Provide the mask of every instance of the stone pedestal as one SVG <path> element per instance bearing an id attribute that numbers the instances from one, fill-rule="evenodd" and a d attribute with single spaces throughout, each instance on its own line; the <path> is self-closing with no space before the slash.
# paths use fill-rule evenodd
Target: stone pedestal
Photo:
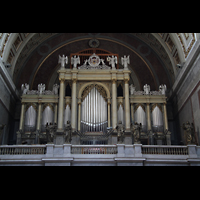
<path id="1" fill-rule="evenodd" d="M 189 158 L 197 158 L 197 156 L 196 145 L 191 145 L 193 144 L 189 145 L 186 146 L 188 146 L 188 150 Z"/>
<path id="2" fill-rule="evenodd" d="M 126 144 L 132 144 L 132 137 L 131 132 L 127 131 L 125 131 L 125 133 L 124 137 L 125 135 L 124 140 L 124 144 L 128 145 Z"/>
<path id="3" fill-rule="evenodd" d="M 125 153 L 125 145 L 123 144 L 117 144 L 118 152 L 117 157 L 124 157 Z"/>
<path id="4" fill-rule="evenodd" d="M 135 150 L 135 157 L 142 157 L 142 144 L 134 144 Z"/>
<path id="5" fill-rule="evenodd" d="M 63 145 L 65 142 L 65 133 L 63 132 L 58 132 L 58 130 L 55 134 L 54 139 L 54 144 L 57 145 Z"/>

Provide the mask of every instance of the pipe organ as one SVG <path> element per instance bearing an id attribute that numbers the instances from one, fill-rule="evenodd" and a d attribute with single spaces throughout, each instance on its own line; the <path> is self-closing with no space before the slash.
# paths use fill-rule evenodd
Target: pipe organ
<path id="1" fill-rule="evenodd" d="M 23 85 L 22 103 L 19 130 L 17 133 L 17 143 L 19 144 L 26 140 L 29 144 L 36 143 L 45 143 L 46 133 L 46 125 L 52 125 L 56 131 L 54 134 L 60 137 L 66 135 L 66 128 L 71 122 L 72 140 L 71 144 L 80 144 L 81 137 L 90 138 L 98 138 L 108 137 L 107 129 L 113 129 L 112 135 L 109 134 L 108 143 L 113 144 L 117 143 L 116 137 L 117 133 L 116 127 L 119 122 L 124 126 L 125 134 L 125 143 L 129 144 L 133 144 L 131 133 L 131 124 L 136 122 L 142 124 L 142 139 L 148 141 L 148 132 L 153 131 L 159 134 L 158 140 L 161 144 L 166 128 L 168 131 L 168 123 L 166 109 L 166 96 L 165 94 L 166 86 L 160 86 L 158 91 L 150 91 L 150 87 L 147 85 L 144 86 L 144 91 L 135 91 L 134 85 L 129 85 L 129 78 L 131 71 L 128 69 L 126 61 L 123 61 L 125 67 L 119 70 L 119 66 L 115 67 L 118 62 L 119 56 L 117 55 L 113 56 L 111 53 L 101 51 L 101 55 L 96 54 L 90 51 L 84 51 L 83 55 L 80 53 L 77 55 L 73 54 L 73 67 L 71 63 L 70 69 L 65 68 L 65 57 L 60 57 L 59 63 L 61 64 L 61 68 L 58 70 L 60 85 L 54 84 L 52 91 L 45 89 L 45 84 L 38 84 L 38 90 L 30 90 Z M 117 96 L 117 88 L 119 83 L 124 92 L 120 93 L 124 96 Z M 66 96 L 65 91 L 70 84 L 71 90 L 71 96 Z M 58 87 L 60 89 L 58 94 Z"/>
<path id="2" fill-rule="evenodd" d="M 85 98 L 82 103 L 81 116 L 81 130 L 83 133 L 88 132 L 106 132 L 107 128 L 107 103 L 106 101 L 94 86 L 92 90 L 89 92 Z"/>

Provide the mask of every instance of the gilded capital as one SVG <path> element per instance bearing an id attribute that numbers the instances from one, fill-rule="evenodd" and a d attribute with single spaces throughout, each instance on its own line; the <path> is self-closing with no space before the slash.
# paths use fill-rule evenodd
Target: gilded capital
<path id="1" fill-rule="evenodd" d="M 129 80 L 129 78 L 125 78 L 124 80 L 125 84 L 128 84 Z"/>
<path id="2" fill-rule="evenodd" d="M 76 83 L 77 81 L 77 79 L 72 79 L 72 83 Z"/>
<path id="3" fill-rule="evenodd" d="M 60 83 L 64 83 L 65 81 L 65 79 L 63 78 L 59 78 Z"/>
<path id="4" fill-rule="evenodd" d="M 116 79 L 112 79 L 112 84 L 116 84 L 117 79 L 116 81 Z"/>

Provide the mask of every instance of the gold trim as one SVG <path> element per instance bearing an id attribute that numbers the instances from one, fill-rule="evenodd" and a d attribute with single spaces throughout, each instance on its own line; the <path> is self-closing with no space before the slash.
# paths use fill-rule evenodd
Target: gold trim
<path id="1" fill-rule="evenodd" d="M 42 110 L 43 113 L 45 109 L 48 105 L 50 107 L 53 112 L 54 112 L 54 108 L 52 104 L 48 103 L 45 103 Z"/>
<path id="2" fill-rule="evenodd" d="M 139 105 L 138 103 L 135 107 L 134 105 L 134 114 L 136 112 L 139 106 L 141 106 L 145 113 L 145 108 L 144 104 L 139 103 Z"/>
<path id="3" fill-rule="evenodd" d="M 35 110 L 37 113 L 37 108 L 36 104 L 32 103 L 30 103 L 26 104 L 26 106 L 25 113 L 29 108 L 31 105 Z"/>
<path id="4" fill-rule="evenodd" d="M 159 108 L 162 113 L 163 113 L 162 108 L 162 106 L 160 104 L 156 103 L 154 104 L 153 104 L 151 108 L 151 112 L 153 112 L 153 111 L 157 105 L 158 109 Z"/>

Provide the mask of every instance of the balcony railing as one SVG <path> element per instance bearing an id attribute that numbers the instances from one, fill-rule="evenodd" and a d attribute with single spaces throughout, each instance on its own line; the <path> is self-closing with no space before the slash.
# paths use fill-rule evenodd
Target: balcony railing
<path id="1" fill-rule="evenodd" d="M 71 154 L 117 154 L 117 146 L 115 145 L 97 145 L 99 146 L 95 145 L 72 145 L 71 152 Z"/>
<path id="2" fill-rule="evenodd" d="M 169 146 L 161 145 L 163 146 L 153 145 L 143 145 L 142 148 L 142 154 L 154 154 L 171 155 L 188 155 L 188 147 L 186 146 Z"/>
<path id="3" fill-rule="evenodd" d="M 0 146 L 0 155 L 17 155 L 24 154 L 22 155 L 31 154 L 31 155 L 38 154 L 46 154 L 46 145 L 36 145 L 38 146 L 34 145 L 33 146 L 31 145 L 2 145 L 4 146 Z"/>
<path id="4" fill-rule="evenodd" d="M 29 154 L 31 155 L 44 154 L 48 153 L 48 146 L 46 145 L 4 145 L 0 146 L 0 155 L 24 155 Z M 139 147 L 141 150 L 141 154 L 164 155 L 189 155 L 189 153 L 188 146 L 177 146 L 171 145 L 173 146 L 167 145 L 142 145 Z M 69 154 L 118 154 L 118 145 L 71 145 L 69 150 Z M 125 144 L 124 149 L 125 152 L 128 147 L 130 151 L 130 146 L 129 144 L 127 148 Z M 136 149 L 135 145 L 133 145 L 132 149 Z"/>

